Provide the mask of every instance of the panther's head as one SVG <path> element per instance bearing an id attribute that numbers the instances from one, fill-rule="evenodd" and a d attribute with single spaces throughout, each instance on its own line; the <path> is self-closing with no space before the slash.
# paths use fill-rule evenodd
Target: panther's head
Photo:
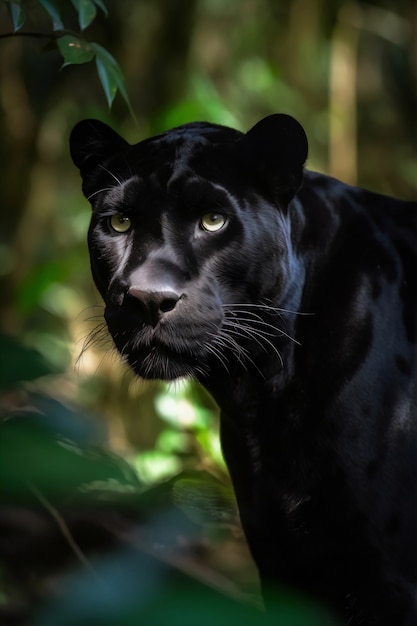
<path id="1" fill-rule="evenodd" d="M 227 373 L 234 367 L 259 367 L 259 356 L 268 352 L 279 360 L 279 345 L 286 333 L 280 310 L 291 308 L 298 269 L 296 254 L 293 249 L 287 207 L 302 182 L 303 167 L 307 154 L 307 140 L 302 128 L 291 116 L 273 115 L 261 121 L 246 134 L 225 127 L 203 123 L 187 124 L 134 145 L 129 144 L 105 124 L 94 120 L 81 121 L 71 134 L 71 155 L 82 176 L 84 193 L 93 208 L 88 238 L 94 280 L 105 302 L 105 319 L 117 348 L 140 377 L 169 379 L 187 375 L 203 379 L 214 369 Z"/>

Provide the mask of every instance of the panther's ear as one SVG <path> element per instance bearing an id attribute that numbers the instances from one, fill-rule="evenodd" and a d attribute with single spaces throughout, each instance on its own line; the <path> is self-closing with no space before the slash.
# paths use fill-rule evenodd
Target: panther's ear
<path id="1" fill-rule="evenodd" d="M 70 136 L 70 154 L 75 165 L 80 169 L 82 176 L 89 173 L 93 169 L 101 162 L 107 158 L 120 152 L 130 145 L 121 136 L 106 124 L 100 121 L 92 119 L 80 121 L 73 129 Z"/>
<path id="2" fill-rule="evenodd" d="M 247 132 L 242 141 L 245 157 L 254 171 L 256 176 L 278 199 L 281 205 L 287 206 L 301 185 L 303 177 L 303 168 L 308 152 L 308 142 L 304 129 L 293 117 L 283 114 L 274 114 L 263 119 Z"/>

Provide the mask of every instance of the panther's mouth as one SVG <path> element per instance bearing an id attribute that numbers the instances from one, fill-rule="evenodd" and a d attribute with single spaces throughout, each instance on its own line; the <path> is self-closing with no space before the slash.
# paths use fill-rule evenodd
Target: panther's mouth
<path id="1" fill-rule="evenodd" d="M 191 317 L 167 315 L 155 326 L 145 323 L 139 317 L 117 307 L 107 306 L 105 313 L 106 323 L 116 348 L 124 360 L 138 376 L 144 379 L 156 379 L 168 381 L 184 377 L 197 379 L 201 381 L 206 378 L 210 370 L 210 361 L 214 350 L 212 346 L 213 341 L 219 331 L 221 319 L 208 319 L 207 315 L 201 320 Z"/>
<path id="2" fill-rule="evenodd" d="M 181 352 L 160 344 L 140 349 L 134 349 L 125 353 L 125 359 L 136 374 L 143 379 L 156 379 L 168 381 L 183 377 L 195 378 L 203 369 L 202 364 L 188 352 L 183 351 Z"/>
<path id="3" fill-rule="evenodd" d="M 148 334 L 142 332 L 136 333 L 123 333 L 114 333 L 113 340 L 117 349 L 125 361 L 140 378 L 151 380 L 155 379 L 169 381 L 182 377 L 195 378 L 201 378 L 207 371 L 207 355 L 204 347 L 205 343 L 201 337 L 198 341 L 178 337 L 174 340 L 170 335 L 162 337 L 156 333 Z"/>

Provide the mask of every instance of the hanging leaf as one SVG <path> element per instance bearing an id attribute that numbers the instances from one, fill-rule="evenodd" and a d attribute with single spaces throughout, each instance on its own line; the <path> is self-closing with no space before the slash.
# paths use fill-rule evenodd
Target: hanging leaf
<path id="1" fill-rule="evenodd" d="M 14 32 L 18 31 L 23 25 L 25 21 L 26 17 L 25 11 L 21 5 L 20 0 L 10 0 L 6 3 L 12 21 L 13 27 Z"/>
<path id="2" fill-rule="evenodd" d="M 106 17 L 108 16 L 108 12 L 107 8 L 102 1 L 103 0 L 94 0 L 95 4 L 102 10 Z"/>
<path id="3" fill-rule="evenodd" d="M 113 71 L 109 67 L 101 58 L 97 56 L 96 58 L 96 62 L 98 74 L 105 93 L 109 108 L 111 107 L 114 99 L 117 92 L 117 81 Z"/>
<path id="4" fill-rule="evenodd" d="M 66 35 L 59 38 L 57 42 L 60 51 L 64 59 L 64 63 L 62 67 L 72 64 L 82 64 L 92 60 L 96 54 L 91 43 L 72 35 Z"/>
<path id="5" fill-rule="evenodd" d="M 51 18 L 53 22 L 53 30 L 64 30 L 64 26 L 61 19 L 59 6 L 60 0 L 39 0 L 39 4 L 41 5 Z"/>
<path id="6" fill-rule="evenodd" d="M 98 44 L 92 42 L 91 47 L 94 51 L 96 55 L 96 63 L 99 77 L 104 90 L 109 107 L 111 107 L 118 90 L 119 90 L 128 107 L 133 118 L 135 118 L 125 86 L 123 73 L 115 59 L 108 51 Z"/>
<path id="7" fill-rule="evenodd" d="M 82 31 L 87 28 L 95 18 L 97 12 L 95 3 L 91 0 L 71 0 L 73 5 L 76 10 L 78 14 L 79 24 Z"/>

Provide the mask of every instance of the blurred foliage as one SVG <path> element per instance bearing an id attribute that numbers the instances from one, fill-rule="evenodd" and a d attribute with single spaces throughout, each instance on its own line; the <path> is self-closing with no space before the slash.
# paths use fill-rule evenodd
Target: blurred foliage
<path id="1" fill-rule="evenodd" d="M 263 611 L 255 579 L 242 538 L 232 488 L 205 471 L 189 471 L 151 488 L 125 459 L 105 448 L 103 437 L 95 418 L 67 408 L 49 395 L 43 396 L 22 390 L 21 381 L 35 381 L 38 375 L 56 382 L 39 353 L 2 336 L 0 346 L 3 354 L 14 354 L 12 368 L 3 387 L 0 427 L 0 624 L 116 626 L 143 624 L 210 624 L 215 620 L 220 624 L 270 624 L 322 626 L 335 624 L 329 615 L 287 590 L 273 591 L 269 613 Z M 210 418 L 205 409 L 187 404 L 182 412 L 184 427 L 201 429 Z M 178 408 L 176 399 L 164 393 L 160 398 L 162 415 L 171 421 Z M 186 445 L 167 430 L 162 438 L 169 442 L 162 447 L 174 455 L 178 445 L 182 451 Z M 155 469 L 151 463 L 150 481 L 155 479 Z M 3 361 L 1 372 L 3 382 L 6 369 Z M 222 559 L 224 549 L 229 558 Z"/>
<path id="2" fill-rule="evenodd" d="M 117 359 L 103 325 L 103 306 L 91 282 L 86 240 L 90 209 L 81 194 L 79 177 L 68 156 L 68 134 L 75 123 L 86 116 L 104 120 L 133 142 L 178 124 L 199 119 L 246 129 L 273 111 L 291 113 L 305 126 L 310 142 L 309 166 L 381 192 L 412 198 L 416 196 L 416 3 L 412 0 L 349 1 L 343 0 L 80 0 L 13 0 L 0 3 L 0 370 L 0 624 L 104 624 L 221 623 L 327 624 L 331 622 L 283 589 L 275 592 L 271 619 L 254 608 L 259 599 L 256 575 L 240 531 L 234 500 L 219 447 L 217 407 L 201 387 L 183 381 L 170 385 L 137 381 Z M 47 33 L 47 38 L 21 36 L 26 32 Z"/>

